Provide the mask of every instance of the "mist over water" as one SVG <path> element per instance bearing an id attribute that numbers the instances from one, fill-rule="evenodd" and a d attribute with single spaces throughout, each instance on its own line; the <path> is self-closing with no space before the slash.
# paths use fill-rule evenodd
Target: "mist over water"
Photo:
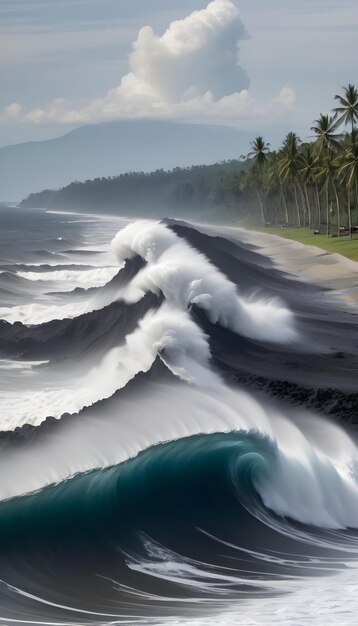
<path id="1" fill-rule="evenodd" d="M 328 308 L 320 293 L 283 275 L 254 250 L 219 237 L 210 237 L 194 227 L 177 224 L 82 217 L 74 228 L 72 215 L 30 212 L 15 225 L 24 242 L 16 258 L 1 259 L 0 290 L 6 288 L 6 306 L 1 307 L 0 490 L 0 618 L 4 622 L 56 624 L 111 623 L 159 624 L 262 623 L 262 614 L 273 623 L 314 623 L 304 605 L 315 600 L 319 615 L 345 616 L 346 624 L 353 624 L 353 584 L 358 558 L 358 453 L 354 436 L 339 425 L 305 409 L 273 401 L 261 391 L 245 389 L 240 381 L 260 371 L 268 381 L 294 381 L 299 385 L 323 387 L 323 381 L 337 379 L 337 388 L 354 386 L 355 352 L 347 316 L 339 325 L 334 303 Z M 330 355 L 339 346 L 346 351 L 345 374 Z M 23 221 L 36 224 L 37 237 L 27 246 Z M 331 598 L 335 586 L 343 589 L 332 613 Z"/>

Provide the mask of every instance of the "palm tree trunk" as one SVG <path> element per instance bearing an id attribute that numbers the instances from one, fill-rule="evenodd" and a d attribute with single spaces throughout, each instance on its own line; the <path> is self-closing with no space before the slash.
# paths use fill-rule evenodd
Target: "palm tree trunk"
<path id="1" fill-rule="evenodd" d="M 308 192 L 307 184 L 304 185 L 304 186 L 306 202 L 308 211 L 308 224 L 310 230 L 311 228 L 311 207 Z"/>
<path id="2" fill-rule="evenodd" d="M 326 218 L 327 222 L 326 227 L 326 233 L 328 238 L 329 236 L 329 179 L 327 179 L 326 186 Z"/>
<path id="3" fill-rule="evenodd" d="M 296 184 L 295 180 L 293 181 L 294 191 L 295 201 L 297 213 L 298 221 L 298 226 L 300 229 L 301 225 L 300 210 L 299 211 L 298 197 Z"/>
<path id="4" fill-rule="evenodd" d="M 285 218 L 286 224 L 288 227 L 289 220 L 288 213 L 288 209 L 287 202 L 283 188 L 282 183 L 280 183 L 280 190 L 283 201 L 285 212 Z"/>
<path id="5" fill-rule="evenodd" d="M 352 241 L 352 222 L 351 207 L 350 192 L 349 185 L 347 185 L 348 199 L 348 203 L 347 207 L 348 211 L 348 218 L 349 226 L 350 238 Z"/>
<path id="6" fill-rule="evenodd" d="M 339 237 L 340 235 L 340 204 L 336 186 L 336 185 L 333 179 L 332 181 L 332 185 L 333 187 L 336 200 L 337 212 L 337 233 Z"/>
<path id="7" fill-rule="evenodd" d="M 318 186 L 315 182 L 316 198 L 317 202 L 318 220 L 318 230 L 320 230 L 321 226 L 321 205 L 320 196 L 318 188 Z"/>
<path id="8" fill-rule="evenodd" d="M 259 192 L 257 188 L 255 186 L 255 189 L 259 202 L 261 213 L 263 223 L 264 227 L 266 222 L 265 219 L 265 215 L 264 208 L 263 204 L 262 199 Z"/>
<path id="9" fill-rule="evenodd" d="M 303 212 L 303 216 L 304 226 L 306 226 L 307 225 L 308 211 L 307 203 L 304 190 L 304 184 L 301 185 L 299 182 L 299 187 L 301 196 L 302 208 Z"/>

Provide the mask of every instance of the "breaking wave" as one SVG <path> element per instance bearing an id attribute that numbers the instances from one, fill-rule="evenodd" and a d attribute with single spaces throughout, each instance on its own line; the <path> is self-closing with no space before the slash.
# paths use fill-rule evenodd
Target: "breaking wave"
<path id="1" fill-rule="evenodd" d="M 84 271 L 18 272 L 18 277 L 31 285 L 46 282 L 74 301 L 53 304 L 50 291 L 43 301 L 0 309 L 4 380 L 0 406 L 0 620 L 30 623 L 153 623 L 221 613 L 224 607 L 296 591 L 301 581 L 331 575 L 358 561 L 358 459 L 356 443 L 337 425 L 300 410 L 299 416 L 269 402 L 265 396 L 254 397 L 235 383 L 234 376 L 246 369 L 251 358 L 267 362 L 267 371 L 280 363 L 280 376 L 284 381 L 290 358 L 307 359 L 303 326 L 279 294 L 263 294 L 255 283 L 249 293 L 240 284 L 240 270 L 247 276 L 251 265 L 238 262 L 236 282 L 167 224 L 145 221 L 131 223 L 117 233 L 111 245 L 119 266 Z M 321 348 L 326 363 L 327 346 Z"/>

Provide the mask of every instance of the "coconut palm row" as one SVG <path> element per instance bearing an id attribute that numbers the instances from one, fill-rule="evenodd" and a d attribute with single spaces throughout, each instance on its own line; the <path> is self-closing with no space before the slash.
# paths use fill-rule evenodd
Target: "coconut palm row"
<path id="1" fill-rule="evenodd" d="M 321 232 L 325 230 L 327 236 L 349 234 L 357 228 L 358 198 L 358 92 L 354 85 L 349 84 L 343 91 L 343 95 L 336 95 L 337 106 L 327 115 L 321 114 L 311 127 L 313 134 L 313 142 L 303 144 L 295 132 L 291 132 L 285 137 L 282 147 L 277 151 L 270 151 L 270 145 L 260 136 L 253 141 L 251 151 L 247 157 L 252 160 L 251 167 L 242 176 L 241 185 L 243 189 L 251 189 L 256 195 L 260 209 L 263 223 L 279 223 L 292 226 L 314 228 Z M 352 225 L 352 214 L 355 220 Z"/>

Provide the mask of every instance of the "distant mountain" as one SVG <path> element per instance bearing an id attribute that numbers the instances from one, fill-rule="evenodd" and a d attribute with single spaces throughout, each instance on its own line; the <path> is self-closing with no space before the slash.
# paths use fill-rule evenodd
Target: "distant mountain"
<path id="1" fill-rule="evenodd" d="M 25 143 L 0 148 L 0 199 L 18 201 L 29 194 L 46 188 L 57 189 L 76 180 L 83 180 L 105 176 L 112 176 L 131 171 L 152 171 L 158 168 L 170 169 L 176 166 L 186 166 L 237 158 L 244 152 L 248 151 L 249 143 L 252 138 L 252 132 L 237 131 L 227 127 L 173 123 L 156 121 L 122 121 L 81 127 L 58 138 L 45 141 Z"/>

